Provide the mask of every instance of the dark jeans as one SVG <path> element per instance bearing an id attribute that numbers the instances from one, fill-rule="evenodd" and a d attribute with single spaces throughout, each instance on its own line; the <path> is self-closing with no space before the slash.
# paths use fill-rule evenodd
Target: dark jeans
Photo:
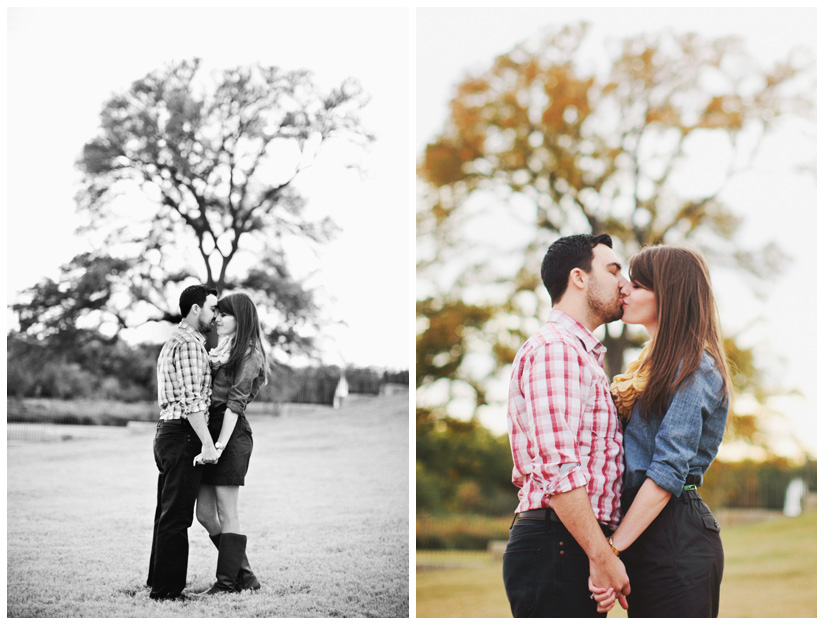
<path id="1" fill-rule="evenodd" d="M 185 587 L 189 552 L 188 529 L 193 523 L 194 507 L 198 492 L 203 465 L 193 466 L 193 459 L 201 450 L 201 442 L 187 420 L 173 420 L 158 422 L 154 444 L 154 456 L 159 472 L 152 547 L 147 584 L 153 588 L 149 596 L 155 599 L 172 598 L 180 594 Z"/>
<path id="2" fill-rule="evenodd" d="M 686 491 L 678 498 L 673 498 L 640 536 L 621 556 L 630 579 L 631 593 L 628 597 L 628 617 L 683 617 L 706 618 L 718 616 L 720 591 L 724 562 L 724 557 L 719 526 L 712 513 L 696 491 Z M 623 510 L 628 510 L 637 489 L 623 495 Z"/>
<path id="3" fill-rule="evenodd" d="M 561 522 L 540 520 L 519 520 L 511 527 L 509 540 L 504 554 L 503 575 L 505 588 L 513 617 L 607 617 L 597 612 L 597 603 L 592 599 L 588 588 L 589 558 Z"/>

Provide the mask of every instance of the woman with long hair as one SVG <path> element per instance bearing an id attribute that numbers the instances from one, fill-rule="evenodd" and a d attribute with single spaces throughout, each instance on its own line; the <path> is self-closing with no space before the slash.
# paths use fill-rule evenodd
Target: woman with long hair
<path id="1" fill-rule="evenodd" d="M 197 500 L 196 512 L 198 520 L 208 532 L 212 541 L 219 550 L 216 575 L 217 581 L 204 594 L 260 589 L 260 584 L 250 567 L 246 555 L 246 536 L 241 533 L 238 512 L 239 487 L 243 485 L 253 447 L 252 432 L 244 410 L 266 382 L 268 370 L 264 339 L 255 305 L 247 294 L 239 292 L 224 296 L 217 303 L 216 327 L 219 338 L 218 345 L 209 352 L 213 381 L 208 427 L 220 456 L 218 462 L 204 467 Z"/>
<path id="2" fill-rule="evenodd" d="M 707 264 L 700 252 L 682 247 L 660 245 L 645 248 L 630 260 L 630 283 L 622 289 L 624 323 L 644 325 L 651 339 L 625 373 L 615 377 L 611 389 L 624 429 L 624 452 L 625 464 L 622 501 L 623 520 L 608 541 L 624 563 L 633 589 L 627 598 L 629 617 L 717 617 L 724 558 L 718 523 L 699 494 L 705 472 L 715 458 L 725 430 L 731 385 Z M 616 599 L 615 591 L 596 588 L 589 586 L 604 613 L 612 607 Z"/>

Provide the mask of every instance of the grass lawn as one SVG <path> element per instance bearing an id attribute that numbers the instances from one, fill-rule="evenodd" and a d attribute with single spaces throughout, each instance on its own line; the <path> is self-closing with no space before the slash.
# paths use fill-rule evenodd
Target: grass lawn
<path id="1" fill-rule="evenodd" d="M 722 536 L 725 552 L 725 569 L 721 593 L 720 617 L 814 618 L 817 612 L 816 513 L 810 512 L 798 518 L 782 518 L 723 528 Z M 417 552 L 416 617 L 511 617 L 501 578 L 501 561 L 492 559 L 487 553 L 459 553 Z M 626 617 L 626 612 L 617 604 L 607 617 Z"/>
<path id="2" fill-rule="evenodd" d="M 248 536 L 248 557 L 263 587 L 260 591 L 218 596 L 184 603 L 158 603 L 150 599 L 145 584 L 151 543 L 157 474 L 152 455 L 153 426 L 122 430 L 118 436 L 45 442 L 9 441 L 7 484 L 7 616 L 14 617 L 407 617 L 409 613 L 409 403 L 407 394 L 389 397 L 350 396 L 342 410 L 320 407 L 275 418 L 250 416 L 255 446 L 240 504 L 241 531 Z M 187 592 L 203 590 L 213 583 L 217 552 L 197 520 L 189 531 L 190 549 Z"/>

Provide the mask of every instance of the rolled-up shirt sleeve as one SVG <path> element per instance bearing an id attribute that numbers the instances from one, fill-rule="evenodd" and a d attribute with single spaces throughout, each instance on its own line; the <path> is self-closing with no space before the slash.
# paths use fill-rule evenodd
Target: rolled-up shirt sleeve
<path id="1" fill-rule="evenodd" d="M 656 436 L 652 460 L 647 472 L 647 477 L 652 479 L 657 485 L 677 497 L 681 494 L 689 472 L 689 463 L 696 455 L 707 419 L 721 403 L 717 392 L 721 379 L 717 372 L 704 370 L 700 368 L 682 383 L 675 393 Z M 717 436 L 721 440 L 722 432 Z"/>
<path id="2" fill-rule="evenodd" d="M 527 403 L 527 412 L 532 426 L 536 449 L 533 454 L 531 479 L 536 482 L 538 487 L 549 496 L 570 491 L 587 485 L 587 478 L 581 466 L 577 435 L 582 421 L 585 380 L 585 373 L 578 355 L 574 349 L 562 342 L 554 342 L 543 346 L 535 351 L 532 361 L 525 369 L 523 380 L 525 397 L 530 399 Z"/>
<path id="3" fill-rule="evenodd" d="M 184 418 L 193 413 L 208 411 L 210 399 L 208 392 L 209 385 L 204 383 L 210 374 L 208 355 L 201 345 L 192 342 L 184 342 L 178 348 L 174 356 L 175 370 L 178 375 L 178 387 L 182 392 L 179 400 Z"/>
<path id="4" fill-rule="evenodd" d="M 234 381 L 228 393 L 227 402 L 227 409 L 239 415 L 243 415 L 250 398 L 255 382 L 261 372 L 263 365 L 263 357 L 256 351 L 251 353 L 244 359 L 235 376 Z"/>

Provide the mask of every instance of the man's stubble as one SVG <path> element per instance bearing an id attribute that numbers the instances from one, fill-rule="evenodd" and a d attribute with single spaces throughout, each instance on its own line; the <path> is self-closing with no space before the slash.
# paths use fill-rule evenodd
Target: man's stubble
<path id="1" fill-rule="evenodd" d="M 623 312 L 620 296 L 618 290 L 609 295 L 596 288 L 588 287 L 586 297 L 588 306 L 589 306 L 593 315 L 603 323 L 608 323 L 621 319 Z"/>

